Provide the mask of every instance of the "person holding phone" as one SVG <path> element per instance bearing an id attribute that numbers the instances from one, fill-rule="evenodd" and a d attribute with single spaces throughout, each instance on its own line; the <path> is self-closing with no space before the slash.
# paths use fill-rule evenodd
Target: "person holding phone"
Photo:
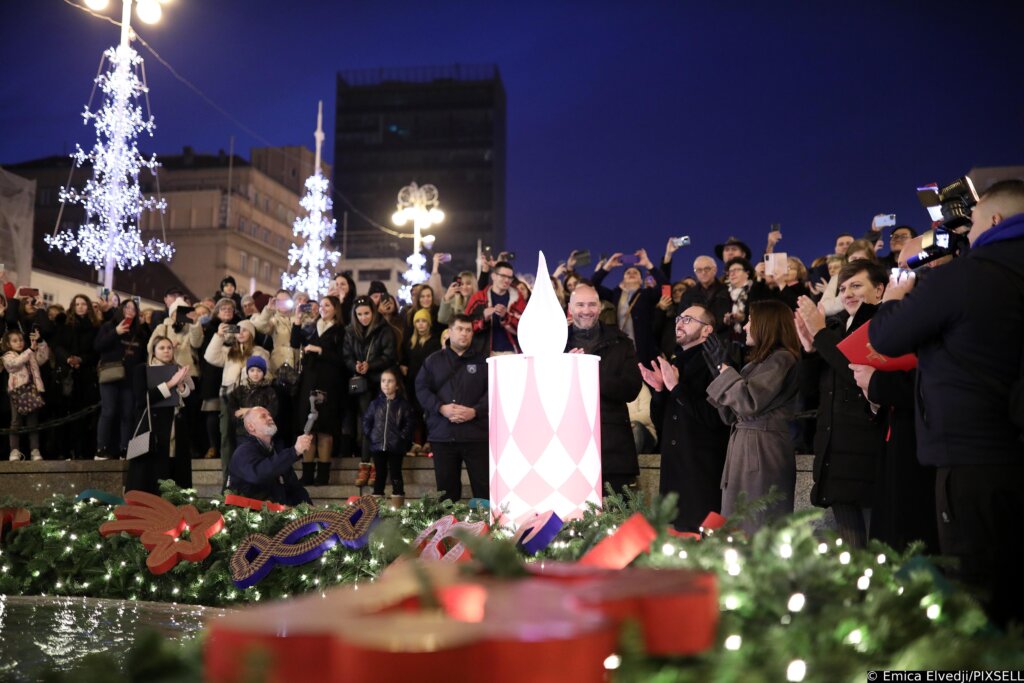
<path id="1" fill-rule="evenodd" d="M 489 355 L 513 354 L 519 351 L 517 332 L 520 317 L 525 309 L 525 304 L 517 289 L 512 286 L 515 275 L 512 265 L 506 261 L 496 261 L 490 272 L 490 285 L 474 293 L 466 305 L 465 314 L 473 320 L 474 334 L 484 336 L 486 341 L 485 350 Z"/>
<path id="2" fill-rule="evenodd" d="M 477 279 L 475 274 L 469 271 L 461 271 L 446 288 L 438 309 L 436 322 L 442 328 L 438 335 L 442 333 L 454 315 L 463 314 L 469 300 L 477 290 Z"/>
<path id="3" fill-rule="evenodd" d="M 592 283 L 601 299 L 616 307 L 617 327 L 632 340 L 641 363 L 647 364 L 657 356 L 658 349 L 654 326 L 656 309 L 662 298 L 661 286 L 669 284 L 662 270 L 655 267 L 648 257 L 645 249 L 638 249 L 629 261 L 636 263 L 625 269 L 621 283 L 612 290 L 602 285 L 611 270 L 624 264 L 622 253 L 615 253 L 594 272 Z M 647 274 L 654 278 L 655 287 L 644 287 L 644 279 Z"/>
<path id="4" fill-rule="evenodd" d="M 10 399 L 11 419 L 10 428 L 15 429 L 22 426 L 33 427 L 38 424 L 40 412 L 44 405 L 43 397 L 45 389 L 39 367 L 49 360 L 49 348 L 37 329 L 26 335 L 16 328 L 7 329 L 0 346 L 3 368 L 7 373 L 7 392 Z M 21 435 L 13 432 L 9 438 L 10 451 L 9 460 L 14 461 L 24 459 L 19 447 Z M 38 430 L 28 433 L 32 461 L 43 460 L 39 447 L 40 437 Z"/>
<path id="5" fill-rule="evenodd" d="M 298 368 L 296 349 L 291 346 L 293 328 L 295 317 L 298 312 L 291 295 L 287 290 L 279 289 L 274 296 L 252 320 L 258 332 L 269 336 L 272 341 L 272 349 L 270 353 L 270 373 L 275 375 L 280 367 L 287 365 L 293 368 Z"/>
<path id="6" fill-rule="evenodd" d="M 200 371 L 200 409 L 205 419 L 206 429 L 205 433 L 207 449 L 204 458 L 209 459 L 216 458 L 220 452 L 222 438 L 220 424 L 221 400 L 220 396 L 223 374 L 223 366 L 214 365 L 206 360 L 206 352 L 223 324 L 236 324 L 239 320 L 233 300 L 225 298 L 216 302 L 211 315 L 204 315 L 197 318 L 197 325 L 192 328 L 190 342 L 194 348 L 198 348 Z"/>
<path id="7" fill-rule="evenodd" d="M 102 325 L 96 335 L 94 347 L 99 357 L 99 385 L 101 407 L 97 435 L 97 453 L 94 459 L 101 460 L 124 456 L 133 430 L 134 399 L 132 381 L 136 367 L 146 362 L 146 343 L 148 339 L 148 331 L 139 319 L 136 305 L 130 298 L 119 305 L 110 320 Z"/>

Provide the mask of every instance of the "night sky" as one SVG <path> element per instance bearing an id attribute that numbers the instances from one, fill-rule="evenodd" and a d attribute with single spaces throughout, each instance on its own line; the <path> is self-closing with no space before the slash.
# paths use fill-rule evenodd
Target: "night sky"
<path id="1" fill-rule="evenodd" d="M 829 251 L 840 230 L 862 235 L 876 212 L 896 212 L 898 222 L 927 228 L 927 213 L 916 204 L 915 186 L 929 181 L 948 182 L 975 166 L 1024 165 L 1024 61 L 1020 51 L 1024 2 L 713 3 L 675 2 L 424 2 L 269 0 L 172 0 L 158 26 L 135 24 L 141 34 L 178 72 L 265 140 L 255 139 L 179 82 L 143 48 L 158 130 L 142 149 L 168 155 L 189 144 L 201 153 L 226 149 L 233 134 L 237 152 L 247 157 L 251 146 L 311 144 L 317 98 L 325 101 L 326 160 L 332 161 L 335 72 L 351 68 L 497 63 L 508 99 L 507 224 L 510 244 L 527 266 L 526 252 L 540 248 L 556 261 L 577 246 L 605 252 L 646 247 L 657 262 L 669 235 L 692 235 L 692 257 L 734 233 L 760 252 L 770 223 L 781 222 L 785 238 L 779 248 L 809 259 Z M 58 0 L 0 0 L 0 165 L 70 151 L 77 141 L 90 148 L 94 138 L 79 116 L 88 98 L 102 50 L 118 41 L 118 28 Z M 676 274 L 688 269 L 691 259 L 676 257 Z M 105 13 L 120 18 L 119 1 Z"/>

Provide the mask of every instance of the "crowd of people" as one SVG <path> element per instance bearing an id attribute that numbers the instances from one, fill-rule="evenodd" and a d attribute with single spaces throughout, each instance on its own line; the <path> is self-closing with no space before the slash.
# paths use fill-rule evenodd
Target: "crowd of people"
<path id="1" fill-rule="evenodd" d="M 604 482 L 617 492 L 636 485 L 639 451 L 661 454 L 661 491 L 679 494 L 678 530 L 695 531 L 711 509 L 729 516 L 746 501 L 775 494 L 742 522 L 748 533 L 794 508 L 796 453 L 814 453 L 812 504 L 831 509 L 844 540 L 861 547 L 874 537 L 902 549 L 913 541 L 966 559 L 973 581 L 992 579 L 993 550 L 980 547 L 977 527 L 1005 529 L 1001 516 L 1019 518 L 1022 481 L 1020 427 L 1003 413 L 1021 410 L 1019 373 L 1024 323 L 1016 299 L 1024 263 L 999 254 L 1019 252 L 1024 221 L 1024 182 L 995 184 L 976 207 L 969 254 L 933 262 L 914 277 L 889 275 L 922 247 L 914 228 L 903 225 L 836 236 L 834 249 L 808 263 L 778 252 L 783 235 L 772 229 L 760 254 L 732 236 L 678 277 L 680 239 L 670 238 L 658 265 L 643 250 L 601 258 L 586 274 L 583 252 L 572 252 L 550 277 L 570 329 L 566 351 L 599 354 Z M 355 483 L 383 496 L 389 481 L 394 505 L 404 502 L 402 463 L 406 455 L 432 455 L 439 492 L 458 501 L 464 463 L 474 497 L 488 498 L 486 357 L 519 352 L 517 325 L 531 295 L 531 277 L 518 274 L 508 254 L 488 255 L 445 281 L 446 259 L 437 253 L 429 281 L 412 289 L 410 304 L 402 306 L 380 281 L 361 294 L 349 274 L 338 274 L 330 291 L 317 301 L 298 291 L 242 296 L 229 276 L 215 295 L 197 302 L 169 289 L 162 310 L 141 310 L 137 299 L 76 295 L 67 308 L 41 306 L 33 292 L 8 285 L 3 318 L 3 361 L 11 427 L 9 459 L 130 457 L 137 435 L 149 434 L 147 454 L 129 460 L 127 487 L 154 490 L 162 477 L 190 486 L 190 458 L 220 458 L 228 488 L 290 504 L 310 499 L 305 488 L 328 484 L 332 457 L 360 457 Z M 874 349 L 893 356 L 917 352 L 919 369 L 885 373 L 851 361 L 839 346 L 870 320 Z M 972 320 L 991 308 L 1010 344 L 998 355 Z M 98 403 L 100 414 L 39 432 L 30 428 Z M 621 280 L 613 289 L 604 283 L 621 268 Z M 977 293 L 980 281 L 1003 298 Z M 976 508 L 979 491 L 989 498 L 988 508 Z M 942 339 L 961 327 L 964 341 Z M 906 296 L 919 278 L 921 292 Z"/>

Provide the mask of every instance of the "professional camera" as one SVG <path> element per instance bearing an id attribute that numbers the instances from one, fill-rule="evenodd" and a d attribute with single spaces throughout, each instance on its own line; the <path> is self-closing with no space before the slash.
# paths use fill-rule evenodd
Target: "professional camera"
<path id="1" fill-rule="evenodd" d="M 928 211 L 934 227 L 922 235 L 922 251 L 907 258 L 908 268 L 916 269 L 944 256 L 956 254 L 968 246 L 967 232 L 972 228 L 971 213 L 979 198 L 973 183 L 969 176 L 963 176 L 940 190 L 935 183 L 917 189 L 919 200 Z"/>

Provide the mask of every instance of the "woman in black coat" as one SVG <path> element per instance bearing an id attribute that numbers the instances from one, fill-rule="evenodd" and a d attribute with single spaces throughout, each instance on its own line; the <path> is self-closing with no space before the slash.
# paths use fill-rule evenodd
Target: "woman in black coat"
<path id="1" fill-rule="evenodd" d="M 878 460 L 884 448 L 883 433 L 874 417 L 875 411 L 857 385 L 848 359 L 836 346 L 873 316 L 884 291 L 886 273 L 877 265 L 858 260 L 843 267 L 838 278 L 838 291 L 845 310 L 827 325 L 823 315 L 808 296 L 798 300 L 797 327 L 805 350 L 816 355 L 816 362 L 812 361 L 807 366 L 818 371 L 820 395 L 814 444 L 814 485 L 811 492 L 811 502 L 819 507 L 832 508 L 841 536 L 856 547 L 865 547 L 867 539 L 870 512 L 874 499 Z"/>
<path id="2" fill-rule="evenodd" d="M 173 479 L 180 488 L 191 488 L 192 481 L 188 423 L 183 410 L 184 400 L 194 387 L 188 368 L 174 364 L 174 343 L 165 337 L 158 337 L 154 343 L 152 356 L 148 363 L 138 365 L 133 372 L 133 392 L 136 404 L 136 426 L 142 423 L 140 434 L 149 429 L 149 449 L 145 454 L 129 459 L 124 490 L 140 490 L 159 495 L 159 479 Z M 169 378 L 164 374 L 157 374 L 158 369 L 172 366 L 177 369 Z M 157 406 L 170 399 L 173 405 Z"/>
<path id="3" fill-rule="evenodd" d="M 240 321 L 233 299 L 223 298 L 216 303 L 211 316 L 200 318 L 197 325 L 193 326 L 190 334 L 202 337 L 190 341 L 196 349 L 200 367 L 199 386 L 202 413 L 205 420 L 206 434 L 209 446 L 204 458 L 210 459 L 218 457 L 218 447 L 221 443 L 220 426 L 220 392 L 223 375 L 223 368 L 211 364 L 205 358 L 206 351 L 222 323 L 236 324 Z"/>
<path id="4" fill-rule="evenodd" d="M 404 376 L 405 393 L 413 409 L 413 452 L 418 453 L 424 444 L 426 437 L 426 427 L 420 405 L 415 393 L 416 379 L 427 357 L 441 349 L 440 334 L 434 331 L 429 309 L 424 308 L 417 311 L 413 316 L 412 327 L 405 351 L 405 364 L 400 367 Z"/>
<path id="5" fill-rule="evenodd" d="M 132 380 L 135 368 L 146 363 L 146 345 L 149 338 L 149 330 L 139 317 L 135 302 L 130 299 L 121 303 L 109 321 L 104 323 L 97 332 L 94 344 L 98 357 L 100 372 L 99 385 L 101 409 L 97 434 L 97 459 L 106 459 L 123 455 L 133 431 L 134 401 Z M 122 377 L 105 382 L 103 370 L 107 366 Z"/>
<path id="6" fill-rule="evenodd" d="M 295 406 L 299 427 L 303 428 L 310 412 L 309 398 L 314 391 L 324 392 L 323 401 L 318 408 L 318 418 L 312 428 L 315 439 L 317 462 L 313 459 L 314 449 L 307 449 L 303 456 L 303 472 L 301 481 L 303 485 L 327 485 L 329 481 L 333 445 L 347 395 L 346 372 L 343 355 L 346 332 L 341 320 L 342 310 L 341 300 L 330 294 L 320 301 L 319 315 L 311 335 L 307 338 L 301 325 L 301 314 L 297 313 L 293 321 L 291 347 L 303 349 L 302 366 L 298 393 Z"/>
<path id="7" fill-rule="evenodd" d="M 58 370 L 56 374 L 70 377 L 71 391 L 68 401 L 67 409 L 71 414 L 99 402 L 99 393 L 97 373 L 98 357 L 94 347 L 96 337 L 102 323 L 100 317 L 93 307 L 90 298 L 84 294 L 77 294 L 72 299 L 63 325 L 59 330 L 52 345 Z M 95 453 L 96 413 L 74 421 L 59 429 L 60 439 L 65 445 L 66 452 L 76 459 L 92 459 Z"/>
<path id="8" fill-rule="evenodd" d="M 370 479 L 375 479 L 370 460 L 370 444 L 363 436 L 361 419 L 380 385 L 380 376 L 383 370 L 397 364 L 398 355 L 395 331 L 380 314 L 370 297 L 363 296 L 356 299 L 353 310 L 353 319 L 344 338 L 344 363 L 350 373 L 364 377 L 367 385 L 366 390 L 356 395 L 356 424 L 361 445 L 361 464 L 355 485 L 362 486 L 372 483 Z"/>

